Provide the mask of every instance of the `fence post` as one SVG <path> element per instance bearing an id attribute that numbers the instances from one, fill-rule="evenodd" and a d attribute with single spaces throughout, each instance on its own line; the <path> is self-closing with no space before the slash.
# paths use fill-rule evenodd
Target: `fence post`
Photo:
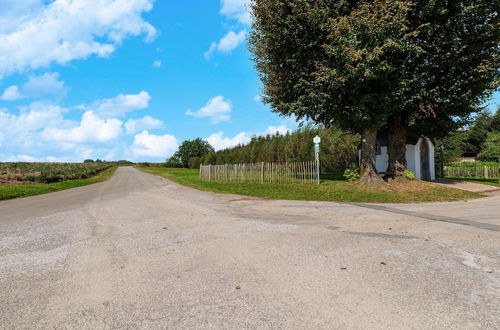
<path id="1" fill-rule="evenodd" d="M 484 166 L 484 175 L 485 179 L 489 179 L 489 174 L 488 167 L 486 166 Z"/>
<path id="2" fill-rule="evenodd" d="M 263 184 L 264 182 L 264 162 L 261 162 L 260 180 L 260 183 Z"/>

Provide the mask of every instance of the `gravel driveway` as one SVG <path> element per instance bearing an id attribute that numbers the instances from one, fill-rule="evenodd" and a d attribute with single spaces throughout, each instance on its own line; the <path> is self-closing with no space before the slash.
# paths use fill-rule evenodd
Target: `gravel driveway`
<path id="1" fill-rule="evenodd" d="M 0 203 L 0 329 L 69 329 L 164 328 L 233 329 L 246 328 L 329 329 L 495 329 L 500 323 L 500 196 L 462 202 L 406 205 L 286 201 L 277 201 L 197 191 L 131 168 L 120 168 L 108 182 L 56 193 Z"/>

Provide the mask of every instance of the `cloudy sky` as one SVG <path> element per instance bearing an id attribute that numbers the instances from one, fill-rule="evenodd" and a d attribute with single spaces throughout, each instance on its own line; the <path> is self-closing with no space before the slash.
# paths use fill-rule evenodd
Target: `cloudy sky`
<path id="1" fill-rule="evenodd" d="M 243 0 L 193 0 L 187 1 L 151 0 L 0 0 L 0 161 L 80 161 L 87 158 L 116 159 L 129 159 L 137 161 L 161 161 L 171 155 L 183 140 L 199 137 L 206 138 L 217 150 L 248 141 L 252 135 L 286 131 L 297 127 L 293 120 L 279 117 L 260 102 L 259 93 L 261 86 L 246 47 L 251 18 Z"/>
<path id="2" fill-rule="evenodd" d="M 183 140 L 199 137 L 207 139 L 217 150 L 248 141 L 252 135 L 287 131 L 296 128 L 294 120 L 278 117 L 260 102 L 259 94 L 261 86 L 246 47 L 251 18 L 243 0 L 196 0 L 184 1 L 162 0 L 0 0 L 0 161 L 80 161 L 87 158 L 113 160 L 160 161 L 170 156 Z M 490 106 L 496 109 L 497 97 Z"/>

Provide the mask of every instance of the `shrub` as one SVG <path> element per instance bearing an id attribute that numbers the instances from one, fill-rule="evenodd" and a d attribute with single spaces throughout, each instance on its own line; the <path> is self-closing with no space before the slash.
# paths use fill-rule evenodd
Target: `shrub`
<path id="1" fill-rule="evenodd" d="M 352 166 L 345 170 L 343 175 L 349 183 L 350 182 L 354 182 L 358 180 L 359 180 L 360 174 L 360 170 L 358 166 L 354 165 L 352 165 Z"/>
<path id="2" fill-rule="evenodd" d="M 182 164 L 174 162 L 165 162 L 167 163 L 163 163 L 162 166 L 168 168 L 181 168 L 183 167 Z"/>
<path id="3" fill-rule="evenodd" d="M 188 163 L 188 167 L 191 169 L 199 169 L 201 164 L 201 158 L 199 157 L 190 157 Z"/>
<path id="4" fill-rule="evenodd" d="M 490 132 L 484 144 L 484 148 L 478 156 L 479 159 L 483 161 L 500 162 L 500 132 Z"/>
<path id="5" fill-rule="evenodd" d="M 405 177 L 410 180 L 415 180 L 415 178 L 416 178 L 414 173 L 412 171 L 406 170 L 404 173 Z"/>

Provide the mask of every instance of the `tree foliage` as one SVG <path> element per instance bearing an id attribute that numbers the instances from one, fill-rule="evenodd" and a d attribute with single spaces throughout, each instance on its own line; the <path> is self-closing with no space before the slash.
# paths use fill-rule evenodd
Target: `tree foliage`
<path id="1" fill-rule="evenodd" d="M 263 99 L 274 111 L 283 115 L 295 115 L 300 119 L 308 119 L 327 125 L 335 124 L 343 128 L 363 133 L 362 171 L 373 175 L 375 131 L 384 126 L 389 126 L 390 172 L 396 169 L 400 175 L 404 175 L 406 129 L 410 125 L 420 128 L 423 133 L 431 131 L 444 132 L 461 125 L 454 123 L 459 119 L 468 118 L 499 84 L 499 1 L 484 0 L 255 0 L 253 4 L 254 28 L 250 38 L 250 47 L 264 87 Z M 399 161 L 399 166 L 390 166 Z"/>
<path id="2" fill-rule="evenodd" d="M 478 156 L 479 159 L 483 161 L 487 161 L 500 162 L 500 131 L 495 132 L 489 132 L 487 138 L 484 144 L 484 148 Z"/>
<path id="3" fill-rule="evenodd" d="M 357 149 L 360 141 L 359 135 L 355 135 L 344 132 L 335 127 L 325 128 L 320 128 L 309 125 L 294 132 L 283 135 L 272 135 L 253 137 L 251 141 L 247 144 L 234 147 L 208 154 L 203 160 L 204 164 L 218 165 L 223 164 L 270 162 L 275 162 L 279 163 L 288 162 L 298 162 L 314 160 L 314 145 L 312 141 L 315 136 L 319 135 L 322 139 L 320 151 L 320 158 L 323 171 L 330 172 L 342 172 L 351 165 L 357 163 Z"/>
<path id="4" fill-rule="evenodd" d="M 201 159 L 210 153 L 214 151 L 213 147 L 206 141 L 200 138 L 197 138 L 193 140 L 187 140 L 182 143 L 178 150 L 169 161 L 173 163 L 178 162 L 184 167 L 188 168 L 197 168 L 201 162 Z"/>
<path id="5" fill-rule="evenodd" d="M 493 115 L 486 111 L 482 111 L 484 112 L 479 113 L 472 124 L 470 126 L 468 130 L 464 132 L 464 139 L 462 149 L 464 154 L 476 155 L 480 153 L 488 136 L 492 132 L 500 132 L 500 111 L 498 111 Z"/>
<path id="6" fill-rule="evenodd" d="M 400 89 L 404 89 L 400 70 L 404 57 L 411 47 L 405 25 L 405 18 L 411 7 L 408 2 L 386 0 L 364 1 L 256 0 L 253 8 L 255 16 L 254 29 L 250 39 L 251 49 L 264 86 L 264 101 L 270 104 L 275 112 L 286 115 L 295 115 L 300 119 L 311 119 L 315 122 L 327 125 L 334 123 L 342 127 L 360 131 L 366 127 L 379 127 L 384 124 L 388 114 L 397 108 L 400 97 Z"/>
<path id="7" fill-rule="evenodd" d="M 407 54 L 416 46 L 409 43 L 411 35 L 406 27 L 408 13 L 411 9 L 411 3 L 407 1 L 381 0 L 368 1 L 256 0 L 253 6 L 255 18 L 254 29 L 250 39 L 251 49 L 264 86 L 264 101 L 270 104 L 275 112 L 286 115 L 295 115 L 300 119 L 310 119 L 317 123 L 328 125 L 336 124 L 343 128 L 363 133 L 361 172 L 361 183 L 373 183 L 379 181 L 375 163 L 375 151 L 376 131 L 386 124 L 387 118 L 401 107 L 402 97 L 409 87 L 400 69 Z"/>

